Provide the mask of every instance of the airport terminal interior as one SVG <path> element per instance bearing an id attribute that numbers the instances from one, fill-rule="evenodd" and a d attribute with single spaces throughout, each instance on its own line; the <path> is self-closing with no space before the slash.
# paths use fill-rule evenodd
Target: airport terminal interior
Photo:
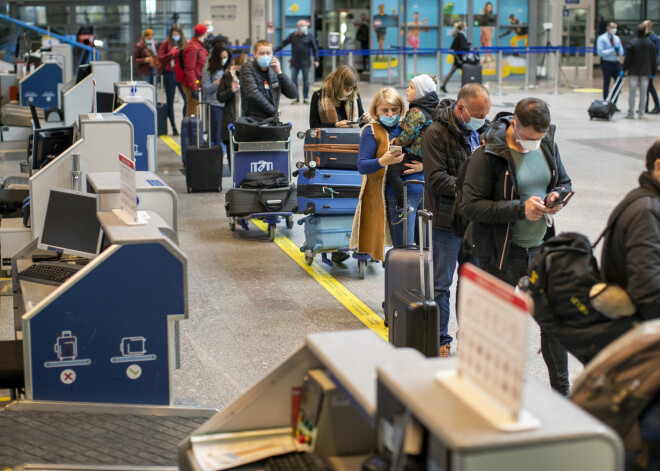
<path id="1" fill-rule="evenodd" d="M 307 213 L 271 209 L 234 215 L 229 211 L 239 172 L 273 170 L 269 155 L 279 154 L 290 189 L 308 167 L 310 103 L 281 97 L 279 120 L 292 126 L 287 141 L 233 142 L 214 156 L 223 165 L 220 191 L 192 192 L 182 157 L 184 134 L 200 132 L 203 149 L 206 132 L 186 130 L 184 96 L 177 89 L 173 103 L 178 133 L 158 131 L 158 115 L 167 98 L 163 79 L 156 74 L 153 86 L 137 78 L 131 62 L 133 47 L 147 27 L 160 43 L 176 22 L 190 40 L 198 23 L 212 24 L 214 33 L 228 36 L 234 52 L 248 52 L 258 39 L 269 39 L 275 46 L 307 19 L 321 49 L 320 68 L 311 78 L 310 95 L 320 89 L 326 76 L 342 64 L 354 66 L 359 75 L 359 95 L 366 111 L 382 87 L 393 87 L 404 99 L 411 79 L 422 73 L 445 78 L 454 60 L 448 50 L 456 21 L 466 23 L 467 38 L 480 52 L 478 80 L 490 92 L 489 120 L 501 112 L 512 112 L 519 101 L 532 96 L 548 103 L 560 157 L 572 183 L 573 198 L 554 217 L 556 232 L 580 232 L 595 242 L 616 205 L 639 183 L 648 150 L 660 136 L 660 114 L 646 113 L 642 119 L 627 119 L 629 86 L 625 79 L 610 119 L 591 119 L 588 110 L 594 101 L 603 102 L 603 79 L 595 42 L 613 19 L 625 46 L 642 20 L 660 21 L 660 0 L 522 0 L 414 2 L 410 0 L 245 0 L 0 1 L 4 60 L 0 67 L 2 115 L 0 150 L 0 261 L 0 470 L 218 470 L 222 469 L 453 470 L 601 470 L 656 469 L 631 466 L 631 448 L 615 424 L 588 413 L 570 399 L 552 390 L 530 298 L 476 270 L 461 277 L 462 303 L 481 312 L 457 322 L 456 275 L 450 290 L 449 334 L 454 338 L 448 359 L 393 346 L 384 313 L 386 271 L 383 263 L 352 251 L 339 263 L 328 249 L 309 250 Z M 34 264 L 60 263 L 61 253 L 76 268 L 61 281 L 42 284 L 22 271 Z M 583 387 L 587 372 L 600 371 L 569 354 L 569 383 Z M 466 76 L 458 70 L 437 95 L 455 100 Z M 360 46 L 354 35 L 362 23 L 367 26 L 370 44 Z M 281 59 L 284 74 L 292 73 L 287 47 Z M 19 361 L 19 387 L 11 373 Z"/>

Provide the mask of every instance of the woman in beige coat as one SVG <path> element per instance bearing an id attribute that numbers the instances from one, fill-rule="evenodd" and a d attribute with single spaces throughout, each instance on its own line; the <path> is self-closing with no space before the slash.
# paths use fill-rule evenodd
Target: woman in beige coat
<path id="1" fill-rule="evenodd" d="M 363 128 L 359 144 L 358 169 L 363 176 L 359 201 L 353 223 L 350 245 L 357 252 L 369 254 L 374 260 L 384 260 L 384 247 L 392 244 L 390 235 L 391 225 L 388 220 L 385 198 L 385 167 L 403 161 L 402 152 L 393 152 L 389 150 L 389 142 L 402 132 L 398 122 L 404 110 L 404 101 L 394 88 L 386 87 L 378 91 L 370 107 L 370 114 L 374 119 Z"/>

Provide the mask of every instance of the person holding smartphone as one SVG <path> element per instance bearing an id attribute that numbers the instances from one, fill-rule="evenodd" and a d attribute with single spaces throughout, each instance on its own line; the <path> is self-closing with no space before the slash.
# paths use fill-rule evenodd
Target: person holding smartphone
<path id="1" fill-rule="evenodd" d="M 361 134 L 358 156 L 358 171 L 363 175 L 361 192 L 353 223 L 350 243 L 350 247 L 361 253 L 367 253 L 375 260 L 384 260 L 384 247 L 390 245 L 399 246 L 403 244 L 403 226 L 391 224 L 395 210 L 390 203 L 391 199 L 386 199 L 386 195 L 394 196 L 393 190 L 385 181 L 386 166 L 399 163 L 404 159 L 400 149 L 394 150 L 390 148 L 390 141 L 401 133 L 399 118 L 404 106 L 403 100 L 396 90 L 390 86 L 378 90 L 370 108 L 370 112 L 374 119 L 366 126 Z"/>
<path id="2" fill-rule="evenodd" d="M 225 146 L 225 149 L 229 149 L 229 125 L 233 123 L 236 116 L 238 116 L 238 108 L 240 84 L 239 78 L 242 65 L 248 61 L 248 54 L 242 53 L 230 60 L 230 66 L 227 73 L 222 76 L 218 88 L 216 96 L 218 102 L 224 103 L 224 110 L 222 118 L 222 122 L 221 139 Z M 229 160 L 226 161 L 231 165 Z"/>
<path id="3" fill-rule="evenodd" d="M 342 65 L 327 76 L 321 88 L 312 94 L 310 109 L 310 128 L 340 128 L 355 127 L 366 124 L 370 118 L 369 113 L 365 113 L 358 90 L 359 76 L 354 68 L 348 65 Z"/>
<path id="4" fill-rule="evenodd" d="M 283 73 L 279 59 L 273 56 L 273 48 L 271 42 L 264 40 L 260 40 L 254 44 L 254 58 L 242 65 L 240 80 L 241 106 L 242 116 L 260 120 L 264 120 L 269 118 L 278 117 L 280 98 L 282 94 L 291 99 L 297 97 L 297 86 Z"/>

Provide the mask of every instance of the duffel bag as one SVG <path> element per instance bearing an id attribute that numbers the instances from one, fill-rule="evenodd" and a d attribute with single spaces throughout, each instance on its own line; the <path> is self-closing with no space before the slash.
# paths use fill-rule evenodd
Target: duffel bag
<path id="1" fill-rule="evenodd" d="M 270 118 L 262 121 L 247 117 L 242 116 L 236 118 L 234 122 L 234 140 L 238 142 L 273 141 L 285 141 L 289 139 L 291 130 L 291 123 L 280 123 L 276 118 Z"/>

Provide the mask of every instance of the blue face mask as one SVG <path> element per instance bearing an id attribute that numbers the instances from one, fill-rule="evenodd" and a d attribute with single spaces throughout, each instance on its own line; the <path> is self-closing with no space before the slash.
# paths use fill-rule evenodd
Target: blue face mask
<path id="1" fill-rule="evenodd" d="M 264 56 L 259 56 L 257 60 L 258 64 L 261 68 L 266 68 L 270 66 L 272 60 L 272 56 L 271 55 L 268 55 Z"/>
<path id="2" fill-rule="evenodd" d="M 466 113 L 470 119 L 468 123 L 464 123 L 466 127 L 469 131 L 475 131 L 481 128 L 485 123 L 485 118 L 481 119 L 470 117 L 469 113 L 466 108 L 464 108 Z"/>
<path id="3" fill-rule="evenodd" d="M 398 115 L 388 116 L 381 116 L 380 115 L 379 120 L 384 126 L 389 127 L 394 127 L 399 121 L 399 115 L 397 114 Z"/>
<path id="4" fill-rule="evenodd" d="M 179 35 L 174 35 L 173 34 L 172 39 L 175 42 L 179 42 L 181 38 L 181 36 Z"/>

